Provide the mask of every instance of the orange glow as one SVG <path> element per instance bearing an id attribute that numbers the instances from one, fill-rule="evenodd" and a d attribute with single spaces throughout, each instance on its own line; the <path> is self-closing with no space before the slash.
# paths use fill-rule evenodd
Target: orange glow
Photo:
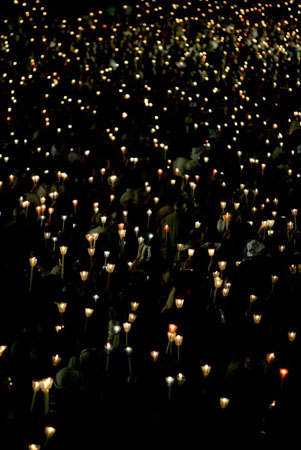
<path id="1" fill-rule="evenodd" d="M 169 324 L 169 328 L 168 328 L 170 333 L 176 333 L 176 332 L 178 328 L 178 326 L 174 324 Z"/>
<path id="2" fill-rule="evenodd" d="M 285 368 L 281 368 L 280 370 L 279 368 L 280 376 L 282 379 L 286 378 L 286 377 L 288 374 L 289 370 Z"/>

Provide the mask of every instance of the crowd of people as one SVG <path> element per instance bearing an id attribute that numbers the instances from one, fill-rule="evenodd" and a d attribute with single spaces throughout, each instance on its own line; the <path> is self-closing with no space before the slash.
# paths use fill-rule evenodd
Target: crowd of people
<path id="1" fill-rule="evenodd" d="M 301 395 L 299 354 L 301 265 L 299 228 L 301 132 L 300 87 L 300 6 L 296 0 L 263 3 L 244 1 L 191 0 L 177 3 L 155 0 L 106 4 L 102 9 L 83 4 L 80 11 L 56 8 L 45 0 L 10 0 L 0 19 L 0 136 L 2 147 L 0 156 L 1 298 L 0 357 L 1 424 L 12 449 L 97 448 L 108 438 L 110 445 L 138 444 L 141 431 L 149 441 L 189 446 L 209 440 L 214 444 L 248 442 L 270 444 L 283 440 L 287 443 L 298 434 Z"/>

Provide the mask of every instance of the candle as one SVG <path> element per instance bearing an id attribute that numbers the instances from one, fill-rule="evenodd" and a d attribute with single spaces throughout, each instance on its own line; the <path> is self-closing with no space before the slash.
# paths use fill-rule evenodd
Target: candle
<path id="1" fill-rule="evenodd" d="M 268 364 L 272 363 L 275 359 L 276 358 L 275 353 L 271 352 L 273 353 L 268 353 L 266 356 L 266 360 Z"/>
<path id="2" fill-rule="evenodd" d="M 283 387 L 283 385 L 284 379 L 286 378 L 289 372 L 290 371 L 286 368 L 281 368 L 280 367 L 279 372 L 281 379 L 281 391 Z"/>
<path id="3" fill-rule="evenodd" d="M 85 291 L 85 283 L 88 278 L 89 272 L 87 271 L 81 271 L 80 274 L 81 279 L 83 283 L 83 294 Z"/>
<path id="4" fill-rule="evenodd" d="M 113 347 L 116 348 L 118 347 L 119 343 L 119 334 L 121 330 L 121 326 L 117 324 L 116 323 L 113 327 L 114 338 L 113 339 Z"/>
<path id="5" fill-rule="evenodd" d="M 174 377 L 169 376 L 165 378 L 166 383 L 168 387 L 168 398 L 170 401 L 171 393 L 171 388 L 174 383 L 175 379 Z"/>
<path id="6" fill-rule="evenodd" d="M 223 271 L 225 270 L 227 263 L 226 261 L 218 261 L 218 265 L 220 270 L 221 270 L 221 276 L 223 275 Z"/>
<path id="7" fill-rule="evenodd" d="M 184 299 L 180 298 L 176 298 L 175 301 L 176 306 L 179 310 L 180 309 L 182 308 L 184 303 Z"/>
<path id="8" fill-rule="evenodd" d="M 259 324 L 261 322 L 262 316 L 261 314 L 253 314 L 253 320 L 255 324 Z"/>
<path id="9" fill-rule="evenodd" d="M 182 344 L 183 340 L 183 336 L 179 335 L 176 335 L 174 339 L 176 345 L 178 349 L 177 352 L 178 360 L 180 360 L 180 347 Z"/>
<path id="10" fill-rule="evenodd" d="M 189 250 L 188 248 L 188 255 L 190 259 L 194 254 L 195 250 L 190 248 Z"/>
<path id="11" fill-rule="evenodd" d="M 31 405 L 30 411 L 32 412 L 34 407 L 36 397 L 37 393 L 40 389 L 40 381 L 36 380 L 33 380 L 32 383 L 33 395 Z"/>
<path id="12" fill-rule="evenodd" d="M 107 217 L 105 216 L 101 216 L 101 219 L 100 217 L 102 224 L 102 230 L 104 231 L 105 224 L 107 220 Z"/>
<path id="13" fill-rule="evenodd" d="M 132 324 L 133 323 L 128 322 L 124 322 L 126 323 L 123 323 L 123 328 L 125 332 L 126 336 L 126 347 L 128 344 L 128 334 L 131 328 Z"/>
<path id="14" fill-rule="evenodd" d="M 106 355 L 107 353 L 106 362 L 106 372 L 108 372 L 109 368 L 109 360 L 110 352 L 112 351 L 113 347 L 111 343 L 109 342 L 107 342 L 104 347 L 105 349 Z"/>
<path id="15" fill-rule="evenodd" d="M 168 233 L 170 229 L 169 225 L 167 224 L 165 225 L 164 225 L 163 229 L 165 233 L 165 241 L 167 244 L 167 239 Z"/>
<path id="16" fill-rule="evenodd" d="M 52 364 L 54 367 L 58 366 L 61 360 L 61 357 L 57 354 L 53 355 L 52 356 Z"/>
<path id="17" fill-rule="evenodd" d="M 74 214 L 76 214 L 77 204 L 78 206 L 78 201 L 79 200 L 76 199 L 72 200 L 72 202 L 74 209 Z"/>
<path id="18" fill-rule="evenodd" d="M 154 350 L 150 352 L 150 354 L 152 358 L 154 363 L 156 362 L 159 356 L 159 351 Z"/>
<path id="19" fill-rule="evenodd" d="M 33 274 L 33 270 L 35 266 L 37 263 L 37 259 L 36 257 L 32 257 L 30 258 L 29 259 L 30 266 L 31 268 L 30 275 L 29 292 L 32 292 Z"/>
<path id="20" fill-rule="evenodd" d="M 294 220 L 294 226 L 297 231 L 297 217 L 298 209 L 292 209 L 291 212 L 292 216 L 293 214 Z"/>
<path id="21" fill-rule="evenodd" d="M 205 378 L 210 374 L 211 370 L 211 366 L 207 364 L 203 365 L 202 364 L 201 369 L 203 374 Z"/>
<path id="22" fill-rule="evenodd" d="M 105 168 L 101 168 L 100 170 L 101 178 L 101 182 L 103 182 L 103 177 L 106 171 L 106 169 Z"/>
<path id="23" fill-rule="evenodd" d="M 290 342 L 293 342 L 295 340 L 296 336 L 296 332 L 292 331 L 289 331 L 288 334 L 288 338 Z"/>
<path id="24" fill-rule="evenodd" d="M 90 269 L 92 269 L 93 265 L 93 257 L 95 254 L 95 247 L 91 247 L 93 248 L 88 248 L 87 250 L 90 257 Z"/>
<path id="25" fill-rule="evenodd" d="M 213 248 L 208 248 L 208 253 L 211 259 L 212 259 L 213 255 L 214 257 L 215 249 Z"/>
<path id="26" fill-rule="evenodd" d="M 225 397 L 222 397 L 219 399 L 221 408 L 224 409 L 227 407 L 230 401 L 230 399 Z"/>
<path id="27" fill-rule="evenodd" d="M 149 209 L 147 211 L 147 217 L 148 215 L 147 220 L 147 230 L 149 227 L 150 217 L 152 213 L 152 211 L 153 210 Z"/>
<path id="28" fill-rule="evenodd" d="M 67 216 L 66 215 L 62 215 L 61 217 L 62 221 L 62 232 L 64 232 L 65 228 L 65 221 L 67 220 Z"/>
<path id="29" fill-rule="evenodd" d="M 220 289 L 223 283 L 223 281 L 219 276 L 215 276 L 217 277 L 214 277 L 214 287 L 215 285 L 214 296 L 213 303 L 215 303 L 216 299 L 216 297 L 218 289 Z"/>
<path id="30" fill-rule="evenodd" d="M 183 245 L 182 243 L 178 243 L 177 246 L 177 261 L 179 261 L 180 257 L 180 253 L 183 249 Z"/>
<path id="31" fill-rule="evenodd" d="M 226 229 L 228 230 L 230 219 L 231 221 L 231 214 L 228 212 L 224 214 L 223 217 L 223 218 L 226 223 Z"/>
<path id="32" fill-rule="evenodd" d="M 93 244 L 93 238 L 92 234 L 86 234 L 86 236 L 85 236 L 88 242 L 89 242 L 90 248 L 92 248 Z"/>
<path id="33" fill-rule="evenodd" d="M 139 305 L 139 303 L 137 302 L 131 302 L 131 309 L 132 311 L 136 311 L 138 309 Z"/>
<path id="34" fill-rule="evenodd" d="M 178 373 L 177 378 L 178 384 L 181 385 L 185 382 L 185 377 L 183 373 Z"/>
<path id="35" fill-rule="evenodd" d="M 90 308 L 85 308 L 85 314 L 86 318 L 84 331 L 86 332 L 88 323 L 89 316 L 90 318 L 94 312 L 94 309 Z"/>
<path id="36" fill-rule="evenodd" d="M 225 201 L 221 201 L 220 204 L 220 205 L 222 209 L 223 214 L 226 207 L 226 202 Z"/>
<path id="37" fill-rule="evenodd" d="M 131 323 L 132 323 L 136 320 L 137 316 L 135 314 L 131 313 L 129 313 L 128 321 Z"/>
<path id="38" fill-rule="evenodd" d="M 132 347 L 127 346 L 125 349 L 126 352 L 128 356 L 128 360 L 129 372 L 129 377 L 133 376 L 132 375 L 132 372 L 131 357 L 133 351 Z"/>
<path id="39" fill-rule="evenodd" d="M 55 435 L 56 429 L 54 427 L 50 426 L 46 426 L 45 428 L 46 440 L 44 446 L 46 447 L 48 443 L 48 440 L 53 437 L 54 433 Z"/>
<path id="40" fill-rule="evenodd" d="M 68 248 L 69 247 L 63 246 L 60 247 L 60 252 L 62 256 L 62 261 L 61 276 L 62 281 L 64 278 L 64 268 L 65 256 L 67 252 Z"/>
<path id="41" fill-rule="evenodd" d="M 42 391 L 44 394 L 44 411 L 45 415 L 48 413 L 49 409 L 49 392 L 52 386 L 53 382 L 53 378 L 49 377 L 47 378 L 45 378 L 40 381 L 40 387 Z"/>

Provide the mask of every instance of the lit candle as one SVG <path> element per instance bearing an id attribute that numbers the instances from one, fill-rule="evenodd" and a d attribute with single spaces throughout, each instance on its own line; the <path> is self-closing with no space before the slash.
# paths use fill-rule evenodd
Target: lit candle
<path id="1" fill-rule="evenodd" d="M 195 251 L 195 250 L 190 248 L 189 250 L 188 248 L 188 253 L 189 259 L 194 255 Z"/>
<path id="2" fill-rule="evenodd" d="M 292 209 L 291 212 L 292 216 L 293 214 L 294 220 L 294 226 L 297 231 L 297 217 L 298 209 Z"/>
<path id="3" fill-rule="evenodd" d="M 88 248 L 87 250 L 90 257 L 90 269 L 92 269 L 93 265 L 93 257 L 95 254 L 95 247 L 91 247 L 93 248 Z"/>
<path id="4" fill-rule="evenodd" d="M 182 308 L 184 303 L 184 299 L 180 298 L 176 298 L 175 301 L 176 306 L 179 310 L 180 309 Z"/>
<path id="5" fill-rule="evenodd" d="M 171 388 L 174 383 L 175 379 L 174 377 L 169 376 L 165 378 L 166 383 L 168 387 L 168 398 L 170 401 L 171 393 Z"/>
<path id="6" fill-rule="evenodd" d="M 255 324 L 259 324 L 261 322 L 262 316 L 261 314 L 253 314 L 253 320 Z"/>
<path id="7" fill-rule="evenodd" d="M 129 372 L 129 377 L 133 376 L 132 375 L 132 372 L 131 357 L 133 351 L 132 347 L 127 346 L 125 349 L 126 352 L 128 356 L 128 360 Z"/>
<path id="8" fill-rule="evenodd" d="M 106 169 L 105 168 L 101 168 L 100 170 L 101 178 L 101 182 L 103 182 L 103 177 L 106 171 Z"/>
<path id="9" fill-rule="evenodd" d="M 152 213 L 152 211 L 153 210 L 149 209 L 147 211 L 147 217 L 148 215 L 147 222 L 147 230 L 149 227 L 150 217 Z"/>
<path id="10" fill-rule="evenodd" d="M 131 328 L 132 324 L 133 323 L 128 322 L 124 322 L 126 323 L 123 323 L 123 328 L 125 332 L 126 338 L 125 344 L 127 348 L 128 345 L 128 334 Z"/>
<path id="11" fill-rule="evenodd" d="M 231 214 L 228 212 L 224 214 L 223 217 L 223 218 L 226 223 L 226 229 L 228 230 L 230 219 L 231 221 Z"/>
<path id="12" fill-rule="evenodd" d="M 178 384 L 181 385 L 185 382 L 185 377 L 183 373 L 178 373 L 177 378 Z"/>
<path id="13" fill-rule="evenodd" d="M 74 209 L 74 214 L 76 214 L 77 204 L 78 206 L 78 201 L 79 200 L 76 199 L 72 200 L 72 202 Z"/>
<path id="14" fill-rule="evenodd" d="M 60 252 L 62 256 L 62 261 L 61 274 L 61 278 L 63 281 L 64 277 L 64 270 L 65 256 L 67 252 L 68 248 L 69 247 L 63 246 L 60 247 Z"/>
<path id="15" fill-rule="evenodd" d="M 168 340 L 168 344 L 166 350 L 166 355 L 168 352 L 169 349 L 171 354 L 172 349 L 172 343 L 175 339 L 176 335 L 176 333 L 178 326 L 174 324 L 169 324 L 168 333 L 167 331 Z"/>
<path id="16" fill-rule="evenodd" d="M 266 360 L 268 364 L 270 364 L 274 361 L 276 357 L 275 353 L 271 352 L 273 353 L 268 353 L 266 356 Z"/>
<path id="17" fill-rule="evenodd" d="M 36 397 L 37 393 L 40 389 L 40 381 L 36 380 L 33 380 L 32 383 L 33 395 L 31 405 L 30 411 L 32 412 L 34 407 Z"/>
<path id="18" fill-rule="evenodd" d="M 170 228 L 168 224 L 167 224 L 165 225 L 164 225 L 163 229 L 165 233 L 165 241 L 167 244 L 167 238 Z"/>
<path id="19" fill-rule="evenodd" d="M 0 348 L 0 358 L 2 356 L 4 352 L 7 348 L 7 345 L 1 345 Z"/>
<path id="20" fill-rule="evenodd" d="M 223 215 L 226 207 L 226 202 L 224 201 L 222 201 L 221 200 L 220 205 L 222 209 L 222 210 Z"/>
<path id="21" fill-rule="evenodd" d="M 67 219 L 67 216 L 66 215 L 62 215 L 61 217 L 62 221 L 62 232 L 64 232 L 65 228 L 65 223 Z"/>
<path id="22" fill-rule="evenodd" d="M 226 261 L 218 261 L 218 265 L 220 270 L 221 270 L 221 278 L 223 275 L 223 271 L 225 270 L 227 263 Z"/>
<path id="23" fill-rule="evenodd" d="M 183 245 L 182 243 L 178 243 L 177 246 L 177 261 L 179 261 L 180 257 L 180 253 L 183 249 Z"/>
<path id="24" fill-rule="evenodd" d="M 49 409 L 49 392 L 52 386 L 53 382 L 53 378 L 49 377 L 48 378 L 42 379 L 40 382 L 40 387 L 42 391 L 44 394 L 44 411 L 45 415 L 48 413 Z"/>
<path id="25" fill-rule="evenodd" d="M 90 318 L 94 312 L 94 309 L 90 308 L 85 308 L 85 314 L 86 318 L 85 327 L 84 331 L 86 332 L 87 328 L 89 316 Z"/>
<path id="26" fill-rule="evenodd" d="M 293 342 L 295 340 L 296 336 L 296 332 L 292 331 L 289 331 L 288 334 L 288 338 L 290 342 Z"/>
<path id="27" fill-rule="evenodd" d="M 281 391 L 283 387 L 283 385 L 284 379 L 286 378 L 289 372 L 290 371 L 286 368 L 281 368 L 280 367 L 279 372 L 281 379 Z"/>
<path id="28" fill-rule="evenodd" d="M 61 357 L 57 354 L 53 355 L 52 356 L 52 364 L 54 367 L 58 366 L 61 360 Z"/>
<path id="29" fill-rule="evenodd" d="M 92 234 L 88 234 L 90 233 L 86 234 L 86 236 L 85 236 L 88 242 L 89 242 L 90 248 L 92 248 L 93 244 L 93 238 Z"/>
<path id="30" fill-rule="evenodd" d="M 106 372 L 108 372 L 109 368 L 109 357 L 111 352 L 113 348 L 112 344 L 109 342 L 107 342 L 104 347 L 105 349 L 106 355 L 107 353 L 106 362 Z"/>
<path id="31" fill-rule="evenodd" d="M 214 287 L 215 285 L 214 296 L 213 303 L 215 303 L 216 299 L 216 297 L 218 289 L 220 289 L 223 283 L 223 281 L 219 276 L 215 276 L 217 277 L 214 277 Z"/>
<path id="32" fill-rule="evenodd" d="M 101 219 L 100 217 L 102 224 L 102 230 L 104 231 L 106 220 L 107 222 L 107 217 L 105 216 L 101 216 Z"/>
<path id="33" fill-rule="evenodd" d="M 31 268 L 30 275 L 29 292 L 32 292 L 33 274 L 33 270 L 35 266 L 37 263 L 37 259 L 36 257 L 32 257 L 30 258 L 29 259 L 30 266 Z"/>
<path id="34" fill-rule="evenodd" d="M 110 252 L 108 251 L 104 251 L 104 268 L 105 268 L 107 264 L 107 260 L 110 255 Z"/>
<path id="35" fill-rule="evenodd" d="M 128 320 L 131 324 L 132 323 L 136 320 L 137 316 L 135 314 L 131 313 L 129 313 Z"/>
<path id="36" fill-rule="evenodd" d="M 222 397 L 218 400 L 220 400 L 220 405 L 222 409 L 224 409 L 228 406 L 230 399 L 225 397 Z"/>
<path id="37" fill-rule="evenodd" d="M 47 447 L 48 441 L 51 437 L 52 438 L 56 431 L 56 429 L 54 427 L 50 426 L 46 426 L 45 428 L 46 440 L 44 446 Z"/>
<path id="38" fill-rule="evenodd" d="M 110 281 L 110 277 L 113 272 L 115 268 L 115 264 L 107 264 L 106 267 L 106 271 L 108 272 L 107 289 L 109 289 Z"/>
<path id="39" fill-rule="evenodd" d="M 177 355 L 179 361 L 180 359 L 180 348 L 182 344 L 183 340 L 183 336 L 179 335 L 176 335 L 174 339 L 175 343 L 177 347 Z"/>
<path id="40" fill-rule="evenodd" d="M 201 369 L 203 374 L 205 378 L 208 376 L 211 371 L 211 366 L 207 364 L 203 365 L 202 364 Z"/>
<path id="41" fill-rule="evenodd" d="M 159 356 L 159 351 L 154 350 L 150 352 L 150 354 L 153 360 L 153 362 L 156 362 Z"/>
<path id="42" fill-rule="evenodd" d="M 132 311 L 136 311 L 138 309 L 139 305 L 139 303 L 137 302 L 131 302 L 131 309 Z"/>

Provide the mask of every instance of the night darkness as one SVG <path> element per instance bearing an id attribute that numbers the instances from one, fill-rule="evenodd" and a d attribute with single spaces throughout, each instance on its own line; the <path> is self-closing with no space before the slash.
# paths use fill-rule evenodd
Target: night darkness
<path id="1" fill-rule="evenodd" d="M 274 2 L 197 0 L 86 1 L 75 5 L 59 0 L 3 0 L 0 7 L 0 279 L 1 292 L 0 339 L 0 447 L 19 450 L 65 449 L 157 445 L 188 449 L 205 445 L 288 445 L 299 440 L 300 404 L 300 302 L 301 280 L 300 232 L 301 72 L 300 6 L 296 0 Z"/>

